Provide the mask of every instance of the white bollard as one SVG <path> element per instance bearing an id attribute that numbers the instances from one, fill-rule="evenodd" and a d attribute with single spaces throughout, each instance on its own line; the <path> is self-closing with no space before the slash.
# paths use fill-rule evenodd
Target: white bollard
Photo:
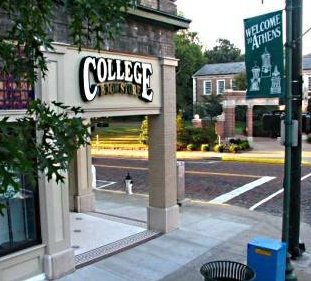
<path id="1" fill-rule="evenodd" d="M 177 204 L 180 206 L 182 206 L 190 204 L 190 199 L 186 198 L 185 197 L 185 165 L 184 161 L 176 161 L 177 169 Z"/>
<path id="2" fill-rule="evenodd" d="M 125 189 L 126 193 L 130 195 L 133 194 L 132 189 L 133 185 L 133 181 L 130 175 L 128 174 L 130 173 L 128 173 L 125 179 Z"/>
<path id="3" fill-rule="evenodd" d="M 96 169 L 94 165 L 93 164 L 91 168 L 92 176 L 92 188 L 96 188 Z"/>

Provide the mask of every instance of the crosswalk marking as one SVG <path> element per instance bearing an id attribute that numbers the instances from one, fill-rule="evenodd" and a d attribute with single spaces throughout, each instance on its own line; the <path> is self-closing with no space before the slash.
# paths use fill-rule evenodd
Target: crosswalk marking
<path id="1" fill-rule="evenodd" d="M 259 186 L 274 179 L 275 179 L 275 177 L 265 176 L 263 177 L 261 177 L 261 178 L 249 183 L 242 186 L 233 190 L 232 191 L 219 196 L 208 202 L 211 202 L 209 203 L 221 204 L 226 202 L 242 194 Z"/>
<path id="2" fill-rule="evenodd" d="M 96 180 L 96 187 L 97 189 L 101 189 L 108 186 L 115 184 L 117 182 L 102 180 Z"/>
<path id="3" fill-rule="evenodd" d="M 258 207 L 267 202 L 276 196 L 280 194 L 285 190 L 283 188 L 281 189 L 267 197 L 250 207 L 249 210 L 254 210 Z M 301 176 L 301 181 L 302 181 L 311 176 L 311 173 L 310 173 L 306 175 L 302 177 Z"/>
<path id="4" fill-rule="evenodd" d="M 262 200 L 255 204 L 251 207 L 250 206 L 249 210 L 253 210 L 252 211 L 256 209 L 256 208 L 270 200 L 279 194 L 283 192 L 283 189 L 282 189 L 278 190 L 278 191 L 274 193 Z"/>

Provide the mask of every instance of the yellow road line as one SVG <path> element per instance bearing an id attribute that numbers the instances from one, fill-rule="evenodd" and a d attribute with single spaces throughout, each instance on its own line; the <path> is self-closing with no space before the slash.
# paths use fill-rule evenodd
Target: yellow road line
<path id="1" fill-rule="evenodd" d="M 260 178 L 263 176 L 253 175 L 237 174 L 225 173 L 209 172 L 192 171 L 186 171 L 185 173 L 189 174 L 206 175 L 214 175 L 223 176 L 240 177 L 256 178 Z"/>
<path id="2" fill-rule="evenodd" d="M 109 165 L 95 164 L 95 166 L 100 167 L 113 168 L 120 169 L 124 169 L 139 170 L 148 170 L 148 168 L 142 167 L 125 166 L 119 166 Z"/>
<path id="3" fill-rule="evenodd" d="M 212 175 L 238 177 L 256 178 L 260 178 L 263 176 L 253 175 L 238 174 L 224 173 L 212 172 L 194 171 L 185 171 L 186 174 L 205 175 Z M 99 167 L 114 168 L 118 169 L 139 170 L 148 170 L 148 168 L 142 167 L 125 166 L 121 166 L 109 165 L 96 164 L 95 166 Z"/>

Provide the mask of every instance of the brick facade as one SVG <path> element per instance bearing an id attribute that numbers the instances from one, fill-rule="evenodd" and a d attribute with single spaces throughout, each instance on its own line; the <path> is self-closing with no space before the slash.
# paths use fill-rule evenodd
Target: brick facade
<path id="1" fill-rule="evenodd" d="M 234 137 L 235 135 L 235 107 L 227 107 L 225 108 L 224 109 L 225 118 L 224 129 L 224 135 L 227 137 Z"/>
<path id="2" fill-rule="evenodd" d="M 227 75 L 225 76 L 216 76 L 202 77 L 198 77 L 196 80 L 196 84 L 197 102 L 199 103 L 203 101 L 204 93 L 204 81 L 211 81 L 212 83 L 212 94 L 217 94 L 217 80 L 224 80 L 225 82 L 225 89 L 232 89 L 232 82 L 233 76 L 231 75 Z"/>

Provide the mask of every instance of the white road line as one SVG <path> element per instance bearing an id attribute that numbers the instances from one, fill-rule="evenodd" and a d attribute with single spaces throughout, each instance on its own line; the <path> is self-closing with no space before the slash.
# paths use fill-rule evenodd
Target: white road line
<path id="1" fill-rule="evenodd" d="M 283 189 L 281 189 L 276 192 L 267 197 L 259 202 L 255 204 L 251 207 L 250 206 L 249 210 L 253 210 L 252 211 L 256 209 L 256 208 L 270 200 L 279 194 L 283 192 Z"/>
<path id="2" fill-rule="evenodd" d="M 108 186 L 115 184 L 117 182 L 110 181 L 100 180 L 96 180 L 96 182 L 101 182 L 105 184 L 98 186 L 96 186 L 96 189 L 101 189 Z"/>
<path id="3" fill-rule="evenodd" d="M 311 173 L 310 173 L 306 175 L 301 178 L 301 182 L 302 181 L 307 178 L 311 176 Z"/>
<path id="4" fill-rule="evenodd" d="M 232 191 L 217 197 L 210 201 L 208 202 L 210 203 L 221 204 L 226 202 L 242 194 L 259 186 L 274 179 L 276 177 L 273 177 L 265 176 L 261 178 L 237 188 Z"/>
<path id="5" fill-rule="evenodd" d="M 276 196 L 280 194 L 285 190 L 283 188 L 281 189 L 267 197 L 250 207 L 249 210 L 254 210 L 258 207 L 267 202 Z M 311 173 L 310 173 L 306 175 L 301 178 L 301 182 L 302 181 L 311 176 Z"/>

